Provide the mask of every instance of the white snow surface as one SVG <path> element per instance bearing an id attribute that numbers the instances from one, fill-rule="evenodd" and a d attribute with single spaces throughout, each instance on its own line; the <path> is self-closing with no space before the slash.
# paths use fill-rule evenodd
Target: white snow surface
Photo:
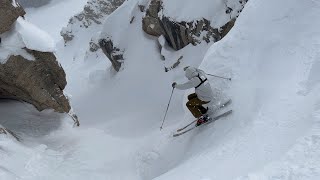
<path id="1" fill-rule="evenodd" d="M 50 52 L 54 51 L 55 45 L 54 41 L 49 34 L 23 19 L 24 18 L 19 17 L 16 22 L 16 26 L 15 28 L 24 43 L 26 48 L 45 52 Z"/>
<path id="2" fill-rule="evenodd" d="M 52 0 L 50 3 L 40 8 L 27 8 L 25 9 L 26 13 L 25 18 L 33 24 L 34 24 L 47 32 L 54 39 L 55 43 L 58 43 L 62 38 L 60 34 L 61 29 L 67 25 L 70 18 L 74 15 L 78 13 L 82 10 L 84 6 L 87 2 L 87 0 Z"/>
<path id="3" fill-rule="evenodd" d="M 15 0 L 12 0 L 12 4 L 14 7 L 18 7 L 18 5 Z"/>
<path id="4" fill-rule="evenodd" d="M 87 47 L 80 48 L 81 38 L 66 47 L 58 42 L 56 54 L 67 74 L 68 84 L 66 91 L 71 94 L 73 107 L 81 122 L 81 128 L 72 128 L 70 118 L 50 111 L 37 112 L 32 106 L 12 101 L 0 101 L 0 124 L 16 133 L 24 140 L 20 143 L 6 136 L 0 134 L 0 179 L 43 180 L 86 180 L 90 179 L 101 180 L 111 179 L 116 180 L 172 180 L 183 179 L 192 180 L 320 180 L 320 130 L 320 97 L 318 93 L 320 89 L 320 40 L 319 23 L 313 19 L 320 19 L 320 1 L 285 0 L 281 1 L 273 0 L 265 1 L 261 0 L 249 1 L 230 33 L 222 40 L 214 44 L 203 43 L 197 46 L 190 45 L 176 52 L 165 46 L 161 53 L 166 57 L 166 61 L 161 61 L 156 38 L 145 34 L 141 29 L 141 19 L 143 15 L 136 7 L 137 0 L 132 0 L 127 2 L 107 19 L 105 25 L 116 23 L 114 27 L 106 26 L 100 36 L 111 35 L 118 47 L 125 49 L 123 69 L 118 74 L 109 69 L 111 65 L 100 50 L 91 54 L 86 53 Z M 233 100 L 232 105 L 217 113 L 233 108 L 233 114 L 212 124 L 197 129 L 177 138 L 171 138 L 174 131 L 193 120 L 192 115 L 184 108 L 187 92 L 175 90 L 173 96 L 163 130 L 159 130 L 171 92 L 171 83 L 185 81 L 182 68 L 187 65 L 199 66 L 208 73 L 229 77 L 233 79 L 231 83 L 212 77 L 208 77 L 216 95 L 216 103 L 229 98 Z M 163 68 L 172 65 L 182 54 L 183 58 L 178 68 L 165 73 Z M 189 17 L 188 12 L 181 11 L 180 17 Z M 81 34 L 83 39 L 89 39 L 90 34 Z M 183 8 L 191 6 L 188 1 Z M 135 16 L 133 23 L 128 22 Z"/>

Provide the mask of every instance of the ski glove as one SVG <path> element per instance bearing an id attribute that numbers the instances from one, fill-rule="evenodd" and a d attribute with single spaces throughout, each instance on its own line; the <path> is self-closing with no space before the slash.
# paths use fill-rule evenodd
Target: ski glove
<path id="1" fill-rule="evenodd" d="M 175 82 L 174 83 L 173 81 L 172 86 L 174 89 L 177 84 L 176 82 Z"/>

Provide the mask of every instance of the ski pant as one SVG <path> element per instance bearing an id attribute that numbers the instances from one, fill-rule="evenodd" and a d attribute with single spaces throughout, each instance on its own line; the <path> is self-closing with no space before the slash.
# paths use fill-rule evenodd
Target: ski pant
<path id="1" fill-rule="evenodd" d="M 188 103 L 187 101 L 186 105 L 189 110 L 193 115 L 195 118 L 199 118 L 199 117 L 204 114 L 209 110 L 201 105 L 203 105 L 208 103 L 210 102 L 203 101 L 199 99 L 195 93 L 191 93 L 193 94 L 188 95 Z"/>

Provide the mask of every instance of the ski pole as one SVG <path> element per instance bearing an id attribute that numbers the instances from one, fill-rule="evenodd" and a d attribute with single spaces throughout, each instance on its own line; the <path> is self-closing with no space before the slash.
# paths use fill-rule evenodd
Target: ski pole
<path id="1" fill-rule="evenodd" d="M 211 74 L 207 74 L 207 75 L 219 78 L 231 81 L 231 78 L 228 78 L 215 75 Z"/>
<path id="2" fill-rule="evenodd" d="M 172 96 L 173 94 L 174 88 L 173 86 L 172 91 L 170 97 L 169 102 L 167 106 L 167 107 L 164 118 L 163 119 L 162 126 L 161 124 L 160 131 L 161 131 L 163 127 L 166 116 L 168 111 Z"/>

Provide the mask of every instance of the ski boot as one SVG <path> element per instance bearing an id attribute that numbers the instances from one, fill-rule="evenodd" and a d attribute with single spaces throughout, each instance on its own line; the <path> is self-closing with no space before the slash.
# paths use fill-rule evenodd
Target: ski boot
<path id="1" fill-rule="evenodd" d="M 209 116 L 205 114 L 205 115 L 200 116 L 197 121 L 196 126 L 200 126 L 200 125 L 209 121 L 210 119 L 210 117 Z"/>

